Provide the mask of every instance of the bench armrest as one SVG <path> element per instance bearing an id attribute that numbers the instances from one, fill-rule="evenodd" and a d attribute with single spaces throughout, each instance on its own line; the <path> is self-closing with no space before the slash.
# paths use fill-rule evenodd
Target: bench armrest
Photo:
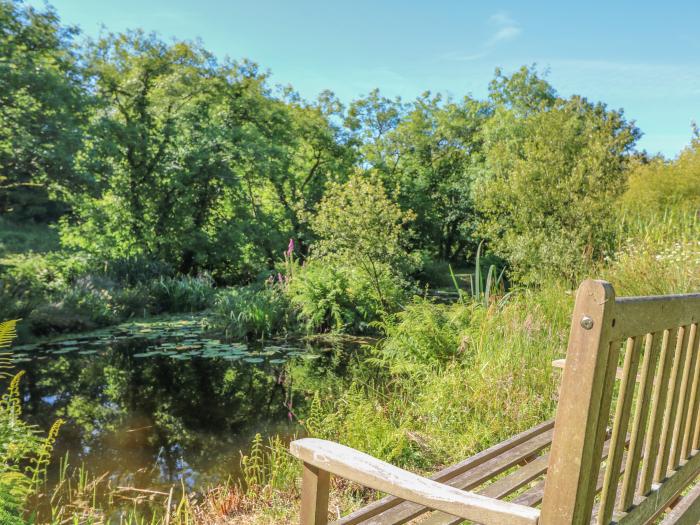
<path id="1" fill-rule="evenodd" d="M 534 525 L 538 523 L 539 510 L 469 492 L 422 477 L 394 466 L 351 448 L 329 441 L 311 438 L 307 438 L 294 441 L 290 444 L 290 452 L 308 465 L 366 486 L 430 508 L 485 525 Z"/>

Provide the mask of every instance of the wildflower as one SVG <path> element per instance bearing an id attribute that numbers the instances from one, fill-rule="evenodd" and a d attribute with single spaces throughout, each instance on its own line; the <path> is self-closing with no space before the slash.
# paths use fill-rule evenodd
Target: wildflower
<path id="1" fill-rule="evenodd" d="M 285 254 L 287 257 L 291 257 L 293 255 L 295 246 L 293 238 L 290 238 L 289 241 L 288 248 Z"/>

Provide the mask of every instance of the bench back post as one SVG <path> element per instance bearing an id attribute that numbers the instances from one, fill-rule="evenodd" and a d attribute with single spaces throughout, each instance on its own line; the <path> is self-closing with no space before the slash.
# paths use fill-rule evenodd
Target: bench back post
<path id="1" fill-rule="evenodd" d="M 588 280 L 582 283 L 577 293 L 570 334 L 565 368 L 562 379 L 561 388 L 540 519 L 541 525 L 581 524 L 590 522 L 610 408 L 618 355 L 611 343 L 610 337 L 615 301 L 615 292 L 609 282 Z"/>

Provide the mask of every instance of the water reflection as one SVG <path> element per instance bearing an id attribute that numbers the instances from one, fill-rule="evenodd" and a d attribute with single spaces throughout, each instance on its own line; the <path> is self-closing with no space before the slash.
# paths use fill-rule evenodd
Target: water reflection
<path id="1" fill-rule="evenodd" d="M 240 453 L 255 432 L 288 434 L 298 429 L 288 419 L 287 402 L 290 396 L 285 363 L 290 359 L 316 357 L 317 352 L 283 345 L 253 347 L 223 342 L 207 334 L 206 326 L 202 318 L 190 317 L 149 323 L 133 324 L 69 339 L 15 349 L 17 364 L 26 370 L 25 391 L 25 413 L 32 423 L 47 429 L 58 416 L 68 421 L 61 430 L 55 451 L 59 455 L 69 454 L 71 465 L 83 464 L 94 474 L 110 473 L 116 485 L 157 488 L 182 481 L 191 488 L 234 477 L 238 468 Z"/>

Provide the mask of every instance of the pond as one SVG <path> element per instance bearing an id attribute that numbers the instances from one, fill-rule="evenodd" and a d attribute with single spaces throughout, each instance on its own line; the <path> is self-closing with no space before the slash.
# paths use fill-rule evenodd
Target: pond
<path id="1" fill-rule="evenodd" d="M 289 436 L 301 430 L 293 417 L 296 394 L 288 377 L 290 366 L 315 366 L 314 360 L 324 361 L 329 350 L 285 343 L 249 345 L 224 341 L 207 333 L 206 319 L 200 315 L 125 324 L 105 330 L 13 348 L 14 360 L 27 373 L 23 383 L 25 417 L 45 430 L 60 416 L 67 421 L 60 431 L 55 450 L 55 457 L 68 456 L 70 465 L 82 465 L 93 475 L 109 473 L 114 485 L 159 489 L 182 483 L 195 489 L 237 477 L 241 451 L 245 451 L 255 433 Z"/>

